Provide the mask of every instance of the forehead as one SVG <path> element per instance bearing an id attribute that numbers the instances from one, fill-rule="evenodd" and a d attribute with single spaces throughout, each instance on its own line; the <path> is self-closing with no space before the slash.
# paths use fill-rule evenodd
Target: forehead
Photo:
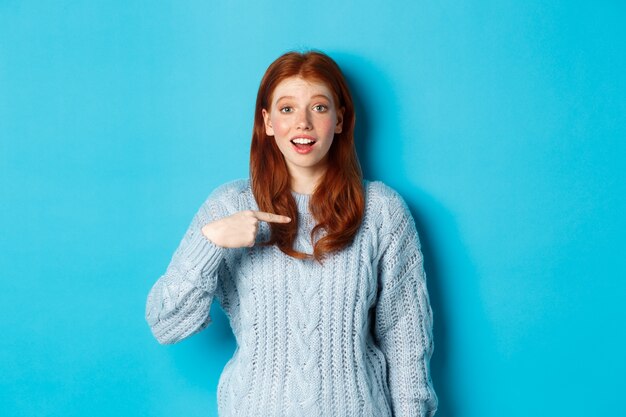
<path id="1" fill-rule="evenodd" d="M 276 87 L 273 94 L 272 101 L 275 102 L 284 97 L 304 98 L 306 99 L 318 95 L 323 95 L 332 100 L 334 95 L 331 89 L 323 82 L 315 80 L 311 80 L 296 76 L 287 78 L 281 81 Z"/>

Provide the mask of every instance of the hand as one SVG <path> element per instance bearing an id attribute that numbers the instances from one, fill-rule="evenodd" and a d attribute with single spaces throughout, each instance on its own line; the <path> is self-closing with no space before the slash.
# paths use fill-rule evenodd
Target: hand
<path id="1" fill-rule="evenodd" d="M 255 244 L 259 221 L 263 221 L 271 223 L 289 223 L 291 219 L 285 216 L 257 211 L 248 210 L 242 211 L 207 224 L 202 229 L 203 235 L 215 244 L 222 247 L 229 248 L 251 247 Z"/>

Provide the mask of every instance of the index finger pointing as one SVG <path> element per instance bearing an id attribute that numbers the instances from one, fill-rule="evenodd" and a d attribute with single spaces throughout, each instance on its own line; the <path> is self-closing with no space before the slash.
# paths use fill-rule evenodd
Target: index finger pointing
<path id="1" fill-rule="evenodd" d="M 292 220 L 289 217 L 281 215 L 270 213 L 258 211 L 254 211 L 256 212 L 253 212 L 254 218 L 255 217 L 259 220 L 271 223 L 288 223 Z"/>

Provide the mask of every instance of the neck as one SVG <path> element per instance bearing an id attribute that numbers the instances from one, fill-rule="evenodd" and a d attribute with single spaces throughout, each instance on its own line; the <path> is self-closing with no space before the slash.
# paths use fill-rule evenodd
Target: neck
<path id="1" fill-rule="evenodd" d="M 320 181 L 325 173 L 326 169 L 297 170 L 290 170 L 291 182 L 290 183 L 292 191 L 301 194 L 313 194 L 317 185 Z"/>

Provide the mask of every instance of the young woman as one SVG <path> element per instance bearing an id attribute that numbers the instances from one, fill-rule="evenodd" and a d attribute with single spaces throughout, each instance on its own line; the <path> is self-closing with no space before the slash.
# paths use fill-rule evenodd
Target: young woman
<path id="1" fill-rule="evenodd" d="M 175 343 L 205 328 L 210 323 L 209 310 L 215 296 L 227 315 L 237 341 L 237 351 L 225 367 L 218 384 L 218 408 L 220 416 L 433 416 L 438 403 L 430 378 L 429 363 L 433 348 L 432 319 L 419 241 L 412 216 L 402 198 L 384 183 L 363 181 L 354 145 L 355 112 L 349 89 L 337 64 L 325 54 L 313 51 L 305 53 L 288 52 L 271 64 L 262 79 L 257 98 L 251 149 L 250 180 L 238 180 L 217 188 L 200 207 L 166 270 L 152 288 L 147 300 L 146 319 L 160 343 Z"/>

